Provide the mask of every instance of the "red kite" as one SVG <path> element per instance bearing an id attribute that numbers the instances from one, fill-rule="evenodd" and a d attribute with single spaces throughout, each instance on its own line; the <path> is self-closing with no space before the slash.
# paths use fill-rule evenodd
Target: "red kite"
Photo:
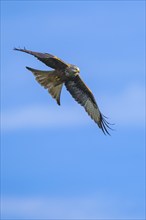
<path id="1" fill-rule="evenodd" d="M 106 121 L 105 116 L 101 113 L 93 95 L 91 91 L 85 84 L 80 77 L 79 74 L 80 71 L 78 67 L 74 65 L 66 63 L 62 60 L 57 57 L 47 53 L 43 53 L 35 52 L 28 50 L 24 49 L 20 49 L 14 48 L 14 50 L 21 51 L 29 54 L 34 56 L 45 64 L 55 70 L 50 71 L 43 71 L 26 67 L 29 70 L 34 74 L 36 79 L 51 95 L 57 102 L 59 106 L 60 104 L 60 97 L 62 86 L 65 85 L 67 90 L 69 91 L 72 96 L 77 102 L 83 106 L 86 111 L 104 133 L 105 134 L 109 134 L 108 129 L 111 129 L 110 124 Z"/>

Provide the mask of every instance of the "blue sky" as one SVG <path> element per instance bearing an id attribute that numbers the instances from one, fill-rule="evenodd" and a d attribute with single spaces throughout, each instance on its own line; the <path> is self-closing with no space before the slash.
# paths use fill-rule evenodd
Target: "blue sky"
<path id="1" fill-rule="evenodd" d="M 144 165 L 145 139 L 144 135 L 145 105 L 145 54 L 144 50 L 145 40 L 145 22 L 144 1 L 28 1 L 1 1 L 1 109 L 2 129 L 1 152 L 1 177 L 2 219 L 9 219 L 53 219 L 57 218 L 92 219 L 144 219 L 144 183 L 145 175 Z M 111 137 L 105 136 L 96 125 L 88 116 L 82 107 L 78 105 L 64 87 L 61 96 L 61 106 L 57 106 L 56 102 L 49 95 L 34 79 L 33 75 L 24 66 L 46 70 L 47 67 L 29 55 L 13 51 L 13 47 L 25 47 L 31 50 L 50 53 L 56 55 L 67 62 L 79 66 L 82 78 L 92 91 L 102 112 L 109 117 L 110 123 L 115 123 L 114 127 L 115 131 L 111 132 Z"/>

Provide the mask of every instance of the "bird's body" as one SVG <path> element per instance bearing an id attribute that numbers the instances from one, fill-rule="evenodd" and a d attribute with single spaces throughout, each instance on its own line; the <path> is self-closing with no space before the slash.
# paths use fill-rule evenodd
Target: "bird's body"
<path id="1" fill-rule="evenodd" d="M 60 96 L 63 84 L 64 85 L 65 85 L 67 89 L 75 100 L 84 107 L 86 111 L 94 121 L 98 124 L 99 128 L 101 128 L 104 133 L 105 134 L 109 134 L 108 129 L 109 127 L 110 129 L 109 123 L 105 120 L 105 116 L 102 115 L 100 111 L 93 95 L 91 91 L 80 78 L 79 73 L 80 71 L 78 67 L 74 65 L 65 63 L 65 62 L 57 57 L 47 53 L 43 53 L 35 52 L 28 50 L 24 49 L 20 49 L 14 48 L 14 50 L 21 51 L 30 54 L 34 56 L 45 64 L 55 70 L 48 71 L 44 71 L 30 68 L 31 67 L 25 67 L 29 70 L 34 74 L 36 79 L 44 88 L 48 89 L 48 91 L 54 99 L 56 99 L 57 102 L 60 106 Z"/>

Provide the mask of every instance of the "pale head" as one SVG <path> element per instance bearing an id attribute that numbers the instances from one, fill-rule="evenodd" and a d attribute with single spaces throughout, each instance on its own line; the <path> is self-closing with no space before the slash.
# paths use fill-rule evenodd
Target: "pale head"
<path id="1" fill-rule="evenodd" d="M 80 70 L 77 66 L 70 64 L 66 69 L 65 71 L 68 77 L 69 76 L 75 76 L 79 74 Z"/>
<path id="2" fill-rule="evenodd" d="M 75 73 L 79 73 L 80 71 L 80 70 L 77 66 L 73 65 L 72 64 L 70 68 L 71 70 L 71 71 Z"/>

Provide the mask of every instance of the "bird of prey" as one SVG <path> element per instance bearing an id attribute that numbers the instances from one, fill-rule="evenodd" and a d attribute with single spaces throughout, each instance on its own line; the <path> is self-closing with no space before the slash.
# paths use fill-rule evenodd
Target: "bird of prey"
<path id="1" fill-rule="evenodd" d="M 34 56 L 35 57 L 39 60 L 41 61 L 49 67 L 50 67 L 54 70 L 49 71 L 45 71 L 34 69 L 29 67 L 25 67 L 33 73 L 35 77 L 39 84 L 41 84 L 51 95 L 57 102 L 59 106 L 60 104 L 60 96 L 63 84 L 64 85 L 65 85 L 67 90 L 68 90 L 74 99 L 80 104 L 81 104 L 89 115 L 95 122 L 103 132 L 105 134 L 109 134 L 109 133 L 108 129 L 112 129 L 110 127 L 110 123 L 108 123 L 105 116 L 101 113 L 93 95 L 91 91 L 85 84 L 82 80 L 79 75 L 80 70 L 77 66 L 70 64 L 67 63 L 55 56 L 47 53 L 34 52 L 30 50 L 14 48 L 14 50 L 15 50 L 27 53 Z"/>

